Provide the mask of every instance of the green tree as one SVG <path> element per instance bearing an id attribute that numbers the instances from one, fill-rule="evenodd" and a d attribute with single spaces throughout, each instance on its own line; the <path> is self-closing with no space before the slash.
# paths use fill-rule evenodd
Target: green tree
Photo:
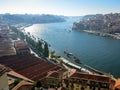
<path id="1" fill-rule="evenodd" d="M 13 84 L 16 86 L 21 80 L 20 79 L 16 79 Z"/>
<path id="2" fill-rule="evenodd" d="M 43 54 L 45 57 L 49 57 L 49 52 L 48 43 L 46 41 L 44 45 L 44 50 Z"/>
<path id="3" fill-rule="evenodd" d="M 25 36 L 23 32 L 18 30 L 18 34 L 19 38 L 21 38 L 23 41 L 25 38 Z"/>
<path id="4" fill-rule="evenodd" d="M 37 48 L 42 54 L 43 51 L 42 44 L 41 40 L 38 40 L 37 44 Z"/>
<path id="5" fill-rule="evenodd" d="M 49 54 L 51 54 L 51 58 L 52 58 L 56 57 L 56 55 L 55 51 L 53 51 Z"/>

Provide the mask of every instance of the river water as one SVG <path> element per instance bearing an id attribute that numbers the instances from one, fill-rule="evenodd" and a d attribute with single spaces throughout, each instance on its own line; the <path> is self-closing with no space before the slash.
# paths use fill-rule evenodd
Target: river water
<path id="1" fill-rule="evenodd" d="M 40 24 L 35 24 L 29 27 L 25 28 L 26 31 L 38 38 L 38 37 L 43 39 L 48 42 L 51 46 L 51 49 L 56 51 L 58 55 L 64 56 L 64 55 L 63 51 L 66 50 L 72 53 L 76 56 L 79 57 L 82 62 L 94 68 L 104 72 L 109 73 L 115 76 L 116 77 L 120 77 L 120 40 L 113 39 L 113 38 L 97 36 L 92 34 L 89 34 L 85 32 L 79 31 L 71 30 L 72 24 L 75 20 L 72 19 L 65 22 L 58 23 Z M 71 61 L 71 62 L 75 63 L 72 61 Z"/>

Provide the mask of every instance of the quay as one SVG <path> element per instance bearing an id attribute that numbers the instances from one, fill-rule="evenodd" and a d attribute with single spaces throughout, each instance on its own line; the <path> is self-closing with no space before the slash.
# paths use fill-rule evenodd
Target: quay
<path id="1" fill-rule="evenodd" d="M 89 73 L 93 73 L 92 72 L 86 69 L 79 66 L 75 64 L 74 64 L 63 57 L 59 58 L 59 60 L 61 60 L 64 64 L 74 68 L 77 69 L 81 70 L 81 71 L 91 74 Z"/>

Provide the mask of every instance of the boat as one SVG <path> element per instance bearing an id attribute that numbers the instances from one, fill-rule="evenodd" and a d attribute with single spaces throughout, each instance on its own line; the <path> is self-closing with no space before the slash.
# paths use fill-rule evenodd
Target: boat
<path id="1" fill-rule="evenodd" d="M 68 52 L 68 50 L 67 52 L 65 49 L 64 54 L 73 55 L 73 54 Z"/>
<path id="2" fill-rule="evenodd" d="M 66 56 L 70 58 L 75 62 L 81 64 L 83 63 L 79 60 L 80 59 L 76 57 L 71 53 L 69 53 L 69 52 L 65 50 L 64 53 L 65 55 L 66 53 Z"/>
<path id="3" fill-rule="evenodd" d="M 82 64 L 80 60 L 76 57 L 74 56 L 73 58 L 74 62 L 81 64 Z"/>
<path id="4" fill-rule="evenodd" d="M 68 51 L 65 50 L 64 53 L 65 54 L 69 56 L 72 56 L 73 54 L 68 52 Z"/>
<path id="5" fill-rule="evenodd" d="M 64 53 L 68 58 L 72 58 L 70 57 L 74 55 L 73 54 L 68 52 L 68 51 L 65 50 Z"/>

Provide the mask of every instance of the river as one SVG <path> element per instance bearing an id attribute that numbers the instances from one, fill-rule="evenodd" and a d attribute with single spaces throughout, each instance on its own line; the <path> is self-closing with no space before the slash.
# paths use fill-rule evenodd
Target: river
<path id="1" fill-rule="evenodd" d="M 71 30 L 72 24 L 75 20 L 72 19 L 65 22 L 56 23 L 40 24 L 35 24 L 29 27 L 28 27 L 24 29 L 28 32 L 30 32 L 30 34 L 43 39 L 48 42 L 51 45 L 51 49 L 56 51 L 58 55 L 64 56 L 64 55 L 63 51 L 66 50 L 72 53 L 76 56 L 79 57 L 82 62 L 94 68 L 104 72 L 109 73 L 115 76 L 116 77 L 120 77 L 120 44 L 120 40 L 115 39 L 107 37 L 96 36 L 96 35 L 86 33 L 86 32 Z M 72 61 L 71 61 L 71 62 L 75 63 Z"/>

